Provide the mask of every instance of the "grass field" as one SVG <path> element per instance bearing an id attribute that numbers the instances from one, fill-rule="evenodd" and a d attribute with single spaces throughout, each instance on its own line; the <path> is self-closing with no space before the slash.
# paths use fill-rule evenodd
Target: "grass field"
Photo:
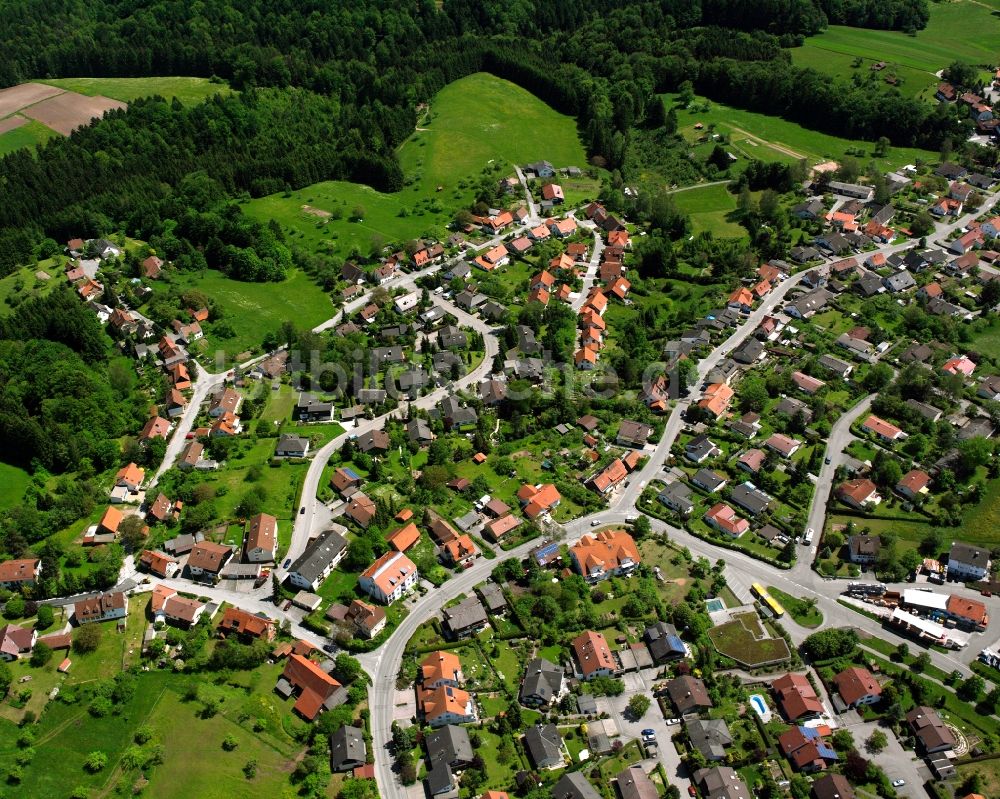
<path id="1" fill-rule="evenodd" d="M 337 181 L 323 182 L 286 195 L 277 194 L 245 203 L 246 214 L 263 221 L 273 218 L 292 231 L 292 241 L 313 249 L 329 248 L 346 257 L 354 248 L 368 254 L 374 238 L 384 242 L 399 242 L 415 237 L 440 236 L 456 210 L 472 203 L 482 170 L 493 160 L 512 165 L 545 158 L 557 166 L 586 166 L 586 157 L 573 119 L 558 113 L 519 86 L 480 72 L 449 84 L 432 101 L 429 112 L 397 152 L 408 184 L 397 194 L 384 194 L 365 186 Z M 361 221 L 351 221 L 352 211 L 359 206 L 364 211 Z"/>
<path id="2" fill-rule="evenodd" d="M 926 29 L 911 37 L 903 32 L 831 26 L 821 34 L 808 38 L 803 46 L 791 50 L 793 62 L 800 66 L 808 66 L 831 75 L 848 76 L 855 72 L 851 65 L 856 56 L 865 60 L 859 70 L 867 74 L 873 61 L 886 61 L 903 81 L 901 92 L 914 95 L 925 94 L 936 84 L 935 73 L 957 60 L 980 65 L 996 64 L 1000 57 L 1000 27 L 987 4 L 970 0 L 956 0 L 952 3 L 930 3 L 930 20 Z"/>
<path id="3" fill-rule="evenodd" d="M 0 510 L 10 508 L 19 504 L 23 498 L 24 492 L 30 482 L 31 478 L 29 474 L 21 468 L 0 462 Z"/>
<path id="4" fill-rule="evenodd" d="M 158 95 L 170 100 L 176 98 L 186 105 L 194 105 L 215 94 L 232 92 L 226 84 L 210 82 L 207 78 L 174 76 L 170 77 L 103 78 L 69 78 L 47 79 L 36 81 L 88 96 L 99 95 L 126 102 L 142 97 Z"/>
<path id="5" fill-rule="evenodd" d="M 690 216 L 694 234 L 710 229 L 715 236 L 734 238 L 747 235 L 745 229 L 730 217 L 737 208 L 736 198 L 730 193 L 725 185 L 713 185 L 677 192 L 671 195 L 678 208 Z"/>
<path id="6" fill-rule="evenodd" d="M 0 280 L 0 317 L 8 316 L 14 309 L 13 301 L 22 302 L 27 299 L 44 296 L 57 287 L 66 285 L 63 276 L 65 259 L 47 259 L 31 266 L 21 267 Z M 49 279 L 39 279 L 36 275 L 40 270 L 49 275 Z"/>
<path id="7" fill-rule="evenodd" d="M 801 599 L 792 596 L 772 586 L 768 588 L 768 593 L 783 606 L 796 623 L 804 627 L 813 628 L 820 626 L 823 621 L 823 614 L 814 607 L 810 607 Z"/>
<path id="8" fill-rule="evenodd" d="M 34 147 L 59 134 L 44 125 L 34 120 L 29 120 L 27 123 L 7 132 L 0 134 L 0 157 L 24 147 Z"/>
<path id="9" fill-rule="evenodd" d="M 183 289 L 196 288 L 213 298 L 223 312 L 224 321 L 234 329 L 234 338 L 224 339 L 213 335 L 211 322 L 206 327 L 206 340 L 210 350 L 221 349 L 229 357 L 245 352 L 259 352 L 264 334 L 277 330 L 286 319 L 292 319 L 299 328 L 311 328 L 332 316 L 334 310 L 328 296 L 303 272 L 293 268 L 286 279 L 279 283 L 250 283 L 233 280 L 213 269 L 197 273 L 175 273 L 170 283 Z M 215 363 L 210 357 L 206 363 Z"/>
<path id="10" fill-rule="evenodd" d="M 714 124 L 714 131 L 731 137 L 729 148 L 740 158 L 789 163 L 805 158 L 809 164 L 842 159 L 848 150 L 854 150 L 865 143 L 812 130 L 778 117 L 735 108 L 697 97 L 688 109 L 678 109 L 678 131 L 693 145 L 707 134 L 707 129 Z M 936 154 L 919 149 L 890 147 L 886 157 L 875 160 L 882 169 L 896 169 L 917 159 L 934 160 Z M 706 158 L 714 144 L 710 141 L 695 147 L 704 149 Z M 672 104 L 676 95 L 664 95 L 665 100 Z M 694 126 L 700 122 L 705 128 L 697 131 Z M 869 160 L 872 146 L 867 146 L 868 155 L 865 160 Z M 708 111 L 701 110 L 707 101 Z"/>

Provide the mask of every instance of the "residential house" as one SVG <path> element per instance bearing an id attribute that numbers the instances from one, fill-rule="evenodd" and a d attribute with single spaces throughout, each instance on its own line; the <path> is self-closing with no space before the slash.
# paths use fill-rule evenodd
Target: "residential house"
<path id="1" fill-rule="evenodd" d="M 720 455 L 722 451 L 704 434 L 699 434 L 686 443 L 685 448 L 685 458 L 690 461 L 696 464 L 701 464 L 706 460 Z"/>
<path id="2" fill-rule="evenodd" d="M 737 466 L 743 470 L 752 474 L 757 474 L 760 470 L 766 460 L 766 454 L 762 449 L 752 448 L 741 454 L 737 461 Z"/>
<path id="3" fill-rule="evenodd" d="M 358 490 L 349 497 L 348 504 L 345 515 L 366 530 L 377 512 L 376 503 L 365 494 Z"/>
<path id="4" fill-rule="evenodd" d="M 198 623 L 208 606 L 196 600 L 180 596 L 175 589 L 162 585 L 157 585 L 153 590 L 150 606 L 154 622 L 169 623 L 186 629 Z"/>
<path id="5" fill-rule="evenodd" d="M 943 373 L 954 375 L 960 375 L 964 377 L 970 377 L 973 373 L 976 367 L 975 363 L 965 355 L 962 355 L 951 358 L 942 365 L 941 369 Z"/>
<path id="6" fill-rule="evenodd" d="M 779 749 L 798 771 L 805 773 L 810 773 L 827 769 L 828 765 L 839 760 L 838 754 L 820 737 L 817 728 L 796 726 L 789 729 L 778 738 Z"/>
<path id="7" fill-rule="evenodd" d="M 111 591 L 77 601 L 74 605 L 74 617 L 78 625 L 122 619 L 126 618 L 128 607 L 128 599 L 125 593 L 121 591 Z"/>
<path id="8" fill-rule="evenodd" d="M 704 520 L 708 525 L 731 537 L 737 538 L 750 530 L 750 525 L 748 521 L 738 516 L 732 507 L 724 503 L 718 503 L 705 513 Z"/>
<path id="9" fill-rule="evenodd" d="M 811 683 L 806 675 L 791 673 L 787 673 L 772 682 L 771 687 L 780 710 L 785 719 L 792 722 L 808 719 L 816 718 L 824 713 L 823 705 Z"/>
<path id="10" fill-rule="evenodd" d="M 915 737 L 920 741 L 923 751 L 927 754 L 932 754 L 949 750 L 957 747 L 957 740 L 949 727 L 945 724 L 936 710 L 927 706 L 918 706 L 906 713 L 906 720 Z"/>
<path id="11" fill-rule="evenodd" d="M 455 567 L 468 568 L 474 561 L 481 554 L 469 535 L 463 534 L 445 543 L 442 549 L 442 555 L 446 563 Z"/>
<path id="12" fill-rule="evenodd" d="M 806 393 L 811 395 L 816 393 L 826 385 L 825 382 L 800 371 L 794 371 L 791 376 L 792 381 L 798 388 Z"/>
<path id="13" fill-rule="evenodd" d="M 534 486 L 526 484 L 519 489 L 517 496 L 527 517 L 533 520 L 554 510 L 561 503 L 561 496 L 553 484 L 541 484 Z"/>
<path id="14" fill-rule="evenodd" d="M 589 481 L 592 488 L 600 494 L 606 495 L 615 490 L 626 478 L 629 472 L 623 460 L 619 458 L 614 460 L 603 470 L 597 474 Z"/>
<path id="15" fill-rule="evenodd" d="M 891 424 L 872 414 L 867 417 L 861 426 L 862 431 L 873 435 L 884 443 L 890 444 L 907 436 L 901 429 Z"/>
<path id="16" fill-rule="evenodd" d="M 237 607 L 228 607 L 225 612 L 219 624 L 219 630 L 222 635 L 233 633 L 244 639 L 255 639 L 273 641 L 277 630 L 276 622 L 262 615 L 252 613 Z"/>
<path id="17" fill-rule="evenodd" d="M 150 504 L 146 513 L 146 520 L 150 523 L 165 523 L 171 515 L 174 508 L 174 503 L 170 500 L 162 492 L 157 495 L 155 500 Z M 179 515 L 179 511 L 173 514 L 176 519 Z"/>
<path id="18" fill-rule="evenodd" d="M 919 499 L 928 492 L 928 486 L 930 482 L 930 476 L 927 472 L 917 469 L 913 469 L 906 473 L 895 486 L 896 492 L 911 501 L 915 501 Z"/>
<path id="19" fill-rule="evenodd" d="M 988 549 L 969 545 L 959 542 L 953 542 L 949 555 L 947 571 L 949 579 L 967 582 L 982 580 L 989 574 L 990 562 L 990 555 Z"/>
<path id="20" fill-rule="evenodd" d="M 196 577 L 217 575 L 228 562 L 234 551 L 229 547 L 207 541 L 202 541 L 193 547 L 188 558 L 188 569 L 192 576 Z"/>
<path id="21" fill-rule="evenodd" d="M 596 790 L 587 780 L 582 771 L 575 771 L 564 774 L 552 788 L 552 799 L 601 799 L 601 795 Z"/>
<path id="22" fill-rule="evenodd" d="M 7 624 L 0 628 L 0 661 L 14 661 L 31 652 L 37 640 L 37 631 L 31 628 L 24 628 L 11 624 Z"/>
<path id="23" fill-rule="evenodd" d="M 786 312 L 791 316 L 801 319 L 808 319 L 818 311 L 823 309 L 834 296 L 830 291 L 825 288 L 817 288 L 794 301 L 786 306 Z"/>
<path id="24" fill-rule="evenodd" d="M 444 685 L 429 689 L 425 687 L 419 692 L 418 699 L 419 709 L 426 723 L 435 728 L 451 724 L 459 724 L 470 723 L 476 721 L 475 705 L 470 694 L 460 688 Z"/>
<path id="25" fill-rule="evenodd" d="M 282 434 L 276 447 L 275 453 L 276 457 L 303 458 L 307 456 L 310 447 L 310 443 L 309 439 L 289 434 Z"/>
<path id="26" fill-rule="evenodd" d="M 555 724 L 544 724 L 538 724 L 526 730 L 524 736 L 524 744 L 533 764 L 539 769 L 549 769 L 564 766 L 563 742 L 558 729 Z"/>
<path id="27" fill-rule="evenodd" d="M 418 573 L 415 565 L 405 554 L 397 552 L 388 552 L 380 557 L 359 576 L 359 587 L 374 599 L 382 604 L 391 604 L 411 590 L 418 580 Z"/>
<path id="28" fill-rule="evenodd" d="M 837 497 L 846 504 L 859 510 L 864 510 L 870 505 L 878 504 L 882 499 L 877 492 L 877 486 L 870 480 L 866 478 L 859 478 L 842 483 L 837 489 Z"/>
<path id="29" fill-rule="evenodd" d="M 488 626 L 488 617 L 482 605 L 476 597 L 467 597 L 456 605 L 444 608 L 443 613 L 445 628 L 453 640 L 461 640 L 476 634 Z"/>
<path id="30" fill-rule="evenodd" d="M 166 439 L 170 431 L 170 423 L 167 419 L 157 416 L 153 416 L 147 421 L 142 430 L 139 437 L 141 441 L 146 442 L 159 438 Z"/>
<path id="31" fill-rule="evenodd" d="M 765 441 L 764 446 L 776 453 L 783 458 L 790 458 L 801 447 L 802 443 L 786 435 L 779 433 L 775 433 Z"/>
<path id="32" fill-rule="evenodd" d="M 683 483 L 675 482 L 667 485 L 664 489 L 658 496 L 659 501 L 672 510 L 683 516 L 687 516 L 694 510 L 694 503 L 691 498 L 691 491 Z"/>
<path id="33" fill-rule="evenodd" d="M 910 290 L 916 287 L 916 282 L 911 273 L 905 270 L 901 270 L 898 272 L 894 273 L 883 279 L 883 284 L 890 293 L 897 293 Z"/>
<path id="34" fill-rule="evenodd" d="M 297 695 L 293 710 L 307 720 L 312 721 L 324 710 L 332 709 L 347 700 L 347 693 L 341 684 L 315 663 L 296 653 L 289 656 L 275 690 L 284 696 Z"/>
<path id="35" fill-rule="evenodd" d="M 309 542 L 303 552 L 289 567 L 287 578 L 292 585 L 303 590 L 317 591 L 336 566 L 343 558 L 347 551 L 347 541 L 341 534 L 332 529 L 328 529 Z"/>
<path id="36" fill-rule="evenodd" d="M 164 579 L 172 578 L 180 569 L 180 565 L 177 560 L 159 551 L 146 549 L 141 553 L 138 564 L 140 568 Z"/>
<path id="37" fill-rule="evenodd" d="M 849 363 L 829 355 L 821 355 L 817 360 L 820 366 L 837 375 L 842 379 L 846 379 L 851 373 L 854 367 Z"/>
<path id="38" fill-rule="evenodd" d="M 687 649 L 677 634 L 676 630 L 673 625 L 660 621 L 647 627 L 644 632 L 644 638 L 650 655 L 656 663 L 668 660 L 680 659 L 687 656 Z"/>
<path id="39" fill-rule="evenodd" d="M 847 778 L 838 773 L 829 773 L 812 781 L 812 799 L 855 799 L 855 794 L 853 788 Z"/>
<path id="40" fill-rule="evenodd" d="M 622 446 L 636 447 L 641 448 L 647 443 L 649 438 L 653 431 L 651 427 L 643 423 L 636 422 L 632 420 L 625 419 L 620 422 L 617 434 L 616 443 Z"/>
<path id="41" fill-rule="evenodd" d="M 855 666 L 851 666 L 836 675 L 833 682 L 840 697 L 846 706 L 855 708 L 877 702 L 881 696 L 882 690 L 881 686 L 875 678 L 867 669 Z"/>
<path id="42" fill-rule="evenodd" d="M 881 546 L 881 541 L 880 536 L 876 535 L 857 534 L 853 535 L 848 538 L 848 546 L 849 558 L 852 563 L 863 565 L 874 565 L 878 557 Z"/>
<path id="43" fill-rule="evenodd" d="M 519 699 L 522 704 L 534 707 L 547 707 L 557 700 L 563 692 L 563 669 L 543 658 L 535 658 L 526 665 L 524 677 L 520 688 Z"/>
<path id="44" fill-rule="evenodd" d="M 601 633 L 588 630 L 574 638 L 571 645 L 576 661 L 577 675 L 580 679 L 589 680 L 599 676 L 611 676 L 618 672 L 619 668 L 604 637 Z"/>
<path id="45" fill-rule="evenodd" d="M 570 550 L 573 568 L 589 582 L 594 583 L 611 576 L 625 576 L 635 570 L 641 561 L 641 556 L 632 537 L 625 530 L 605 531 L 599 532 L 594 536 L 584 534 Z"/>
<path id="46" fill-rule="evenodd" d="M 708 694 L 705 684 L 701 679 L 688 675 L 683 675 L 668 681 L 665 686 L 672 703 L 680 715 L 685 715 L 692 712 L 696 713 L 715 706 Z"/>
<path id="47" fill-rule="evenodd" d="M 724 382 L 718 382 L 709 384 L 703 393 L 703 397 L 698 403 L 698 407 L 717 419 L 726 413 L 735 393 L 731 387 Z"/>
<path id="48" fill-rule="evenodd" d="M 698 719 L 685 720 L 685 728 L 692 747 L 701 753 L 708 762 L 720 761 L 726 759 L 726 750 L 733 744 L 733 738 L 725 719 Z"/>
<path id="49" fill-rule="evenodd" d="M 391 444 L 388 434 L 383 430 L 370 430 L 357 437 L 355 444 L 362 453 L 384 453 L 390 448 Z"/>
<path id="50" fill-rule="evenodd" d="M 367 750 L 363 729 L 348 725 L 343 725 L 330 735 L 329 741 L 331 756 L 331 771 L 335 773 L 350 771 L 365 764 L 367 760 Z"/>
<path id="51" fill-rule="evenodd" d="M 278 538 L 277 519 L 270 514 L 260 513 L 250 519 L 244 543 L 245 559 L 250 562 L 273 562 L 276 558 Z"/>
<path id="52" fill-rule="evenodd" d="M 700 468 L 691 478 L 692 484 L 710 493 L 715 493 L 724 489 L 728 482 L 728 478 L 716 471 L 705 468 Z"/>
<path id="53" fill-rule="evenodd" d="M 737 505 L 753 517 L 760 515 L 770 509 L 771 497 L 750 482 L 746 482 L 733 488 L 730 495 L 730 501 Z M 744 520 L 736 520 L 737 524 Z"/>

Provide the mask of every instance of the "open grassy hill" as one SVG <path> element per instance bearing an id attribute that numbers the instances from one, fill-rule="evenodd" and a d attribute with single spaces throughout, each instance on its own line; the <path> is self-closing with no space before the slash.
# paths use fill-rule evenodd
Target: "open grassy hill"
<path id="1" fill-rule="evenodd" d="M 481 72 L 459 80 L 444 88 L 433 100 L 411 137 L 401 146 L 398 155 L 408 183 L 398 194 L 385 194 L 360 185 L 335 181 L 323 182 L 289 194 L 277 194 L 248 202 L 243 209 L 250 215 L 264 221 L 274 218 L 292 231 L 292 241 L 314 250 L 328 247 L 345 256 L 355 247 L 367 253 L 375 236 L 384 241 L 398 241 L 427 234 L 440 236 L 457 209 L 471 203 L 481 171 L 493 160 L 515 165 L 544 158 L 557 166 L 586 166 L 586 156 L 573 119 L 558 113 L 530 93 L 512 83 Z M 355 208 L 364 209 L 360 221 L 349 221 Z"/>
<path id="2" fill-rule="evenodd" d="M 833 25 L 819 35 L 808 38 L 803 46 L 790 51 L 795 64 L 809 67 L 828 74 L 844 77 L 860 72 L 867 75 L 873 62 L 884 61 L 902 82 L 900 89 L 904 94 L 917 95 L 932 99 L 937 81 L 935 74 L 957 59 L 982 66 L 1000 63 L 1000 26 L 996 17 L 997 3 L 985 3 L 978 0 L 954 0 L 950 2 L 930 4 L 930 18 L 927 28 L 911 36 L 898 31 L 872 30 Z M 857 56 L 863 59 L 862 65 L 855 70 L 851 65 Z"/>

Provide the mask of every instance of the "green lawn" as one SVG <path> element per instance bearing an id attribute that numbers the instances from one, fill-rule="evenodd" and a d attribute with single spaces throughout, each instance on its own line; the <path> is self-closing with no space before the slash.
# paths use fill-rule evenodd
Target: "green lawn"
<path id="1" fill-rule="evenodd" d="M 19 302 L 47 295 L 55 288 L 66 284 L 63 279 L 65 258 L 42 260 L 33 265 L 19 268 L 0 280 L 0 317 L 8 316 Z M 39 279 L 35 274 L 43 270 L 50 279 Z M 0 139 L 0 145 L 4 139 L 5 134 Z"/>
<path id="2" fill-rule="evenodd" d="M 480 72 L 449 84 L 432 101 L 429 112 L 397 152 L 406 177 L 406 187 L 397 194 L 386 194 L 361 185 L 337 181 L 322 182 L 288 194 L 277 194 L 250 201 L 243 206 L 247 214 L 262 221 L 276 220 L 289 230 L 292 242 L 313 249 L 330 250 L 346 257 L 354 248 L 368 254 L 373 242 L 399 242 L 416 237 L 440 237 L 458 209 L 472 204 L 482 171 L 493 161 L 504 165 L 499 177 L 512 173 L 511 165 L 545 158 L 557 166 L 586 166 L 586 157 L 573 119 L 558 113 L 533 95 L 509 82 Z M 593 185 L 582 181 L 571 186 L 570 199 L 593 195 Z M 364 211 L 359 221 L 350 219 L 356 207 Z"/>
<path id="3" fill-rule="evenodd" d="M 42 79 L 37 82 L 59 87 L 66 90 L 89 96 L 99 95 L 126 102 L 142 97 L 158 95 L 170 100 L 176 98 L 186 105 L 194 105 L 216 94 L 229 94 L 231 90 L 225 83 L 213 83 L 208 78 L 175 76 L 171 77 L 104 78 L 70 78 Z"/>
<path id="4" fill-rule="evenodd" d="M 772 586 L 767 588 L 769 594 L 782 605 L 792 618 L 801 626 L 812 628 L 820 626 L 823 621 L 823 613 L 814 607 L 809 606 L 801 599 L 792 596 Z"/>
<path id="5" fill-rule="evenodd" d="M 973 64 L 995 64 L 1000 54 L 1000 29 L 988 4 L 966 0 L 956 0 L 949 3 L 931 3 L 929 25 L 913 37 L 898 31 L 876 30 L 839 26 L 831 26 L 817 36 L 809 37 L 803 46 L 791 50 L 793 62 L 797 65 L 811 67 L 828 74 L 846 76 L 853 72 L 851 64 L 855 57 L 862 57 L 864 62 L 858 71 L 868 74 L 872 61 L 887 61 L 903 81 L 901 92 L 917 95 L 929 89 L 932 97 L 937 80 L 933 74 L 957 59 Z"/>
<path id="6" fill-rule="evenodd" d="M 25 491 L 31 480 L 30 475 L 21 468 L 0 462 L 0 510 L 8 509 L 17 505 L 21 502 Z"/>
<path id="7" fill-rule="evenodd" d="M 994 546 L 1000 543 L 1000 481 L 995 480 L 988 483 L 983 494 L 983 498 L 978 504 L 970 506 L 965 511 L 958 536 L 962 541 L 972 544 L 979 544 Z"/>
<path id="8" fill-rule="evenodd" d="M 214 335 L 211 321 L 206 326 L 207 351 L 222 350 L 228 359 L 243 352 L 259 353 L 264 334 L 278 330 L 283 322 L 290 319 L 300 328 L 311 328 L 331 317 L 334 311 L 329 298 L 306 274 L 293 268 L 285 280 L 277 283 L 250 283 L 233 280 L 216 270 L 207 270 L 197 273 L 175 273 L 170 279 L 171 284 L 186 289 L 198 289 L 214 299 L 222 311 L 225 323 L 232 327 L 235 337 L 226 339 Z M 215 363 L 211 356 L 206 363 Z"/>
<path id="9" fill-rule="evenodd" d="M 697 97 L 688 109 L 678 109 L 678 131 L 693 144 L 708 133 L 708 128 L 713 125 L 715 132 L 729 136 L 729 149 L 742 158 L 788 163 L 804 158 L 811 164 L 840 159 L 850 150 L 854 150 L 865 143 L 812 130 L 780 117 L 743 110 Z M 935 153 L 914 148 L 890 147 L 886 157 L 876 160 L 881 169 L 894 169 L 920 158 L 935 161 Z M 663 95 L 669 104 L 677 95 Z M 698 131 L 694 126 L 699 122 L 705 127 Z M 686 193 L 678 193 L 675 197 L 678 201 Z M 706 102 L 710 105 L 707 111 L 701 110 Z"/>
<path id="10" fill-rule="evenodd" d="M 30 120 L 25 124 L 0 134 L 0 157 L 24 147 L 34 147 L 59 134 L 37 121 Z"/>
<path id="11" fill-rule="evenodd" d="M 674 193 L 672 197 L 677 207 L 691 217 L 693 232 L 711 231 L 717 236 L 734 238 L 746 235 L 744 228 L 733 220 L 732 216 L 737 208 L 736 198 L 730 193 L 725 185 L 713 185 Z"/>

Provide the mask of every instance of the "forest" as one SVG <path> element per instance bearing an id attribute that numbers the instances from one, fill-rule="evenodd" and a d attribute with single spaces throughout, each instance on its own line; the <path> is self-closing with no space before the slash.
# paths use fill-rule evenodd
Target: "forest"
<path id="1" fill-rule="evenodd" d="M 353 180 L 387 191 L 400 189 L 403 178 L 393 150 L 415 126 L 415 106 L 451 81 L 477 71 L 489 71 L 529 89 L 562 112 L 578 117 L 585 144 L 597 164 L 628 171 L 630 139 L 642 128 L 656 127 L 663 113 L 656 95 L 691 81 L 698 93 L 745 108 L 766 110 L 829 133 L 933 148 L 960 131 L 955 117 L 892 91 L 872 92 L 793 66 L 785 49 L 830 23 L 917 30 L 927 22 L 925 0 L 898 0 L 877 4 L 823 0 L 691 0 L 511 3 L 447 0 L 439 10 L 431 0 L 367 0 L 344 6 L 309 1 L 168 3 L 157 2 L 25 0 L 0 5 L 0 86 L 48 75 L 131 76 L 177 74 L 224 77 L 243 92 L 190 108 L 156 99 L 135 102 L 126 112 L 111 112 L 104 122 L 44 145 L 36 156 L 18 151 L 0 162 L 0 276 L 31 257 L 31 245 L 43 236 L 96 235 L 117 227 L 152 242 L 183 267 L 208 265 L 244 281 L 281 279 L 290 258 L 273 231 L 247 221 L 229 200 L 242 195 L 258 196 L 327 179 Z M 181 186 L 192 172 L 199 175 L 194 195 Z M 680 150 L 682 143 L 665 136 L 666 149 Z"/>

